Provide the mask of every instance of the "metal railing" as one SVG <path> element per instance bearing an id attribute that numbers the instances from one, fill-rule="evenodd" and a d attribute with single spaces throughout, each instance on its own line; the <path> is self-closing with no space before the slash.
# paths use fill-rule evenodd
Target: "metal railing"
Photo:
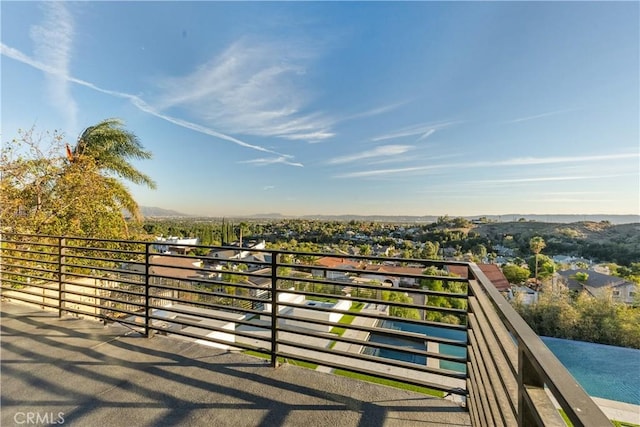
<path id="1" fill-rule="evenodd" d="M 294 360 L 313 367 L 325 366 L 337 373 L 344 371 L 408 383 L 455 396 L 469 410 L 473 425 L 566 425 L 557 409 L 562 409 L 573 425 L 608 425 L 607 418 L 536 335 L 519 316 L 474 263 L 325 254 L 235 247 L 194 246 L 190 248 L 207 255 L 199 256 L 155 253 L 155 242 L 109 240 L 4 233 L 1 240 L 0 278 L 3 297 L 66 313 L 122 323 L 150 337 L 155 334 L 180 335 L 214 347 L 243 350 L 268 358 L 274 367 L 284 360 Z M 449 272 L 465 270 L 466 278 Z M 251 255 L 238 259 L 241 252 Z"/>

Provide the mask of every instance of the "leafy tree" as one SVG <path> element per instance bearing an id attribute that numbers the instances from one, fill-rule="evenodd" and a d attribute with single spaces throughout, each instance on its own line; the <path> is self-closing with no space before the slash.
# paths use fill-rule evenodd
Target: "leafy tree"
<path id="1" fill-rule="evenodd" d="M 372 249 L 370 245 L 368 244 L 364 244 L 359 246 L 359 251 L 360 255 L 366 256 L 371 255 L 372 251 Z"/>
<path id="2" fill-rule="evenodd" d="M 538 255 L 536 256 L 530 257 L 527 261 L 528 266 L 530 271 L 534 271 L 537 270 L 537 279 L 544 281 L 548 279 L 552 276 L 556 269 L 555 264 L 552 259 L 545 255 Z"/>
<path id="3" fill-rule="evenodd" d="M 150 151 L 146 151 L 135 134 L 124 129 L 122 121 L 118 119 L 107 119 L 84 130 L 73 148 L 67 147 L 67 157 L 69 161 L 69 168 L 79 165 L 84 170 L 94 174 L 99 174 L 103 179 L 103 184 L 113 192 L 113 198 L 137 219 L 141 218 L 139 207 L 122 181 L 113 178 L 114 175 L 122 179 L 138 184 L 143 184 L 153 189 L 157 186 L 152 179 L 138 170 L 131 164 L 130 160 L 150 159 L 152 155 Z"/>
<path id="4" fill-rule="evenodd" d="M 577 272 L 574 276 L 575 280 L 583 284 L 586 283 L 589 277 L 588 273 L 584 272 Z"/>
<path id="5" fill-rule="evenodd" d="M 487 255 L 487 251 L 486 247 L 482 244 L 476 244 L 471 248 L 471 252 L 477 260 L 482 261 Z"/>
<path id="6" fill-rule="evenodd" d="M 640 348 L 640 308 L 615 302 L 611 295 L 604 294 L 596 298 L 584 291 L 574 297 L 565 287 L 544 285 L 539 300 L 535 303 L 528 305 L 523 304 L 517 300 L 513 302 L 514 307 L 538 335 L 548 336 L 636 348 Z"/>
<path id="7" fill-rule="evenodd" d="M 438 242 L 426 241 L 421 251 L 420 256 L 421 258 L 426 259 L 436 259 L 438 256 L 439 248 L 440 246 Z"/>
<path id="8" fill-rule="evenodd" d="M 423 289 L 427 289 L 438 292 L 448 292 L 454 294 L 464 294 L 467 292 L 466 285 L 462 282 L 451 281 L 440 279 L 425 278 L 420 280 L 420 284 Z M 467 301 L 463 298 L 450 297 L 433 295 L 426 296 L 426 307 L 437 307 L 463 309 L 467 309 Z M 459 324 L 466 320 L 453 315 L 446 314 L 442 312 L 434 310 L 427 310 L 426 320 Z M 438 269 L 432 266 L 425 269 L 422 273 L 429 276 L 450 276 L 450 273 Z"/>
<path id="9" fill-rule="evenodd" d="M 130 231 L 122 211 L 127 210 L 139 217 L 139 208 L 119 178 L 132 179 L 136 182 L 153 183 L 148 178 L 140 173 L 127 162 L 128 156 L 136 157 L 135 150 L 131 151 L 123 139 L 136 138 L 121 128 L 113 129 L 112 121 L 106 126 L 102 124 L 84 131 L 74 150 L 67 146 L 67 157 L 59 155 L 65 151 L 64 136 L 57 132 L 35 135 L 33 129 L 25 132 L 19 130 L 19 136 L 2 149 L 0 159 L 0 219 L 5 227 L 13 231 L 41 234 L 59 234 L 105 238 L 130 238 Z"/>
<path id="10" fill-rule="evenodd" d="M 538 278 L 538 254 L 547 246 L 542 237 L 538 236 L 533 236 L 529 242 L 529 248 L 536 258 L 535 267 L 535 275 L 536 281 Z"/>
<path id="11" fill-rule="evenodd" d="M 545 242 L 543 238 L 539 236 L 535 236 L 530 239 L 529 243 L 530 251 L 534 254 L 535 258 L 535 278 L 537 282 L 538 276 L 538 255 L 546 246 Z"/>
<path id="12" fill-rule="evenodd" d="M 390 303 L 389 315 L 399 317 L 410 319 L 418 319 L 420 318 L 418 310 L 414 308 L 396 306 Z M 391 303 L 395 302 L 409 304 L 413 303 L 413 299 L 404 293 L 395 291 L 382 291 L 382 300 L 387 301 Z"/>
<path id="13" fill-rule="evenodd" d="M 524 283 L 530 276 L 530 269 L 514 264 L 507 264 L 502 267 L 502 272 L 509 282 L 509 283 L 518 284 Z"/>

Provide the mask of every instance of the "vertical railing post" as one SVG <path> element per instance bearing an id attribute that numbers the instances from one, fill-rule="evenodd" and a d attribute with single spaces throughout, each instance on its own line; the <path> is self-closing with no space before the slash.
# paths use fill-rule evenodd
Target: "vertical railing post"
<path id="1" fill-rule="evenodd" d="M 144 332 L 146 337 L 148 338 L 152 337 L 151 328 L 151 322 L 150 315 L 151 317 L 150 292 L 150 244 L 145 242 L 145 250 L 144 281 L 145 290 L 144 305 L 144 317 L 145 327 Z"/>
<path id="2" fill-rule="evenodd" d="M 57 256 L 58 262 L 57 268 L 58 282 L 58 313 L 59 317 L 62 317 L 64 311 L 65 305 L 65 284 L 66 278 L 64 273 L 66 269 L 65 265 L 66 261 L 66 257 L 65 257 L 67 250 L 66 243 L 66 239 L 63 237 L 58 237 L 58 252 Z"/>
<path id="3" fill-rule="evenodd" d="M 522 342 L 518 341 L 518 426 L 528 426 L 537 425 L 537 420 L 532 409 L 529 405 L 527 398 L 526 400 L 527 387 L 531 387 L 544 388 L 544 381 L 536 368 L 531 362 L 525 350 Z"/>
<path id="4" fill-rule="evenodd" d="M 277 281 L 278 275 L 277 276 L 278 263 L 278 253 L 274 252 L 272 254 L 271 269 L 271 366 L 275 368 L 278 367 L 278 362 L 277 358 L 278 352 L 278 298 Z"/>

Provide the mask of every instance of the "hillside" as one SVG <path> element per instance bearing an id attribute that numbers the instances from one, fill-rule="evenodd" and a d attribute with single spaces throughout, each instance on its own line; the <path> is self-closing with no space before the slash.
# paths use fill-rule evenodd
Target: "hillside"
<path id="1" fill-rule="evenodd" d="M 189 215 L 175 211 L 156 207 L 141 206 L 140 208 L 143 216 L 147 218 L 174 217 L 187 217 L 191 215 Z"/>
<path id="2" fill-rule="evenodd" d="M 600 222 L 584 221 L 565 224 L 558 223 L 532 222 L 522 221 L 521 222 L 491 223 L 478 225 L 474 230 L 481 236 L 489 239 L 493 242 L 506 244 L 524 249 L 528 246 L 529 239 L 534 236 L 542 236 L 548 245 L 544 253 L 553 254 L 563 253 L 580 255 L 589 258 L 614 260 L 625 263 L 632 262 L 640 262 L 640 223 L 614 225 L 607 222 Z"/>

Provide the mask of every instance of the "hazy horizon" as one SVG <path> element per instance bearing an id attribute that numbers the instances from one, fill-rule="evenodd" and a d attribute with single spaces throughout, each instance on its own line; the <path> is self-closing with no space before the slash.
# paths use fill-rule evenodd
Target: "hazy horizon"
<path id="1" fill-rule="evenodd" d="M 241 215 L 198 215 L 157 207 L 141 206 L 144 216 L 150 218 L 161 218 L 180 217 L 198 219 L 202 218 L 219 219 L 223 218 L 234 219 L 297 219 L 305 219 L 316 218 L 329 220 L 358 218 L 369 219 L 375 218 L 392 220 L 407 219 L 434 220 L 443 215 L 377 215 L 373 213 L 367 214 L 320 214 L 298 215 L 286 215 L 275 212 L 266 212 Z M 533 219 L 541 221 L 568 223 L 569 222 L 610 220 L 615 225 L 640 223 L 640 214 L 531 214 L 508 213 L 496 215 L 487 214 L 467 215 L 447 215 L 451 217 L 463 217 L 469 219 L 478 219 L 483 217 L 501 222 L 514 222 L 523 218 L 527 220 Z"/>

